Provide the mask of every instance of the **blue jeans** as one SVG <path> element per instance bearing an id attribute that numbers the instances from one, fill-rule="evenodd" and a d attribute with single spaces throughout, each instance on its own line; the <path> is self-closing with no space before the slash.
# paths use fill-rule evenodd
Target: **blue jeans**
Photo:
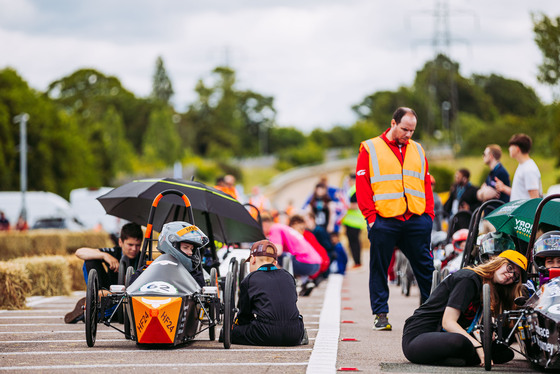
<path id="1" fill-rule="evenodd" d="M 387 276 L 389 265 L 394 248 L 398 247 L 409 260 L 420 289 L 422 302 L 429 297 L 434 266 L 430 247 L 432 220 L 428 214 L 414 215 L 407 221 L 403 221 L 393 218 L 385 218 L 378 215 L 373 226 L 367 234 L 370 241 L 370 275 L 369 279 L 370 301 L 373 314 L 388 313 L 388 303 L 389 291 Z"/>

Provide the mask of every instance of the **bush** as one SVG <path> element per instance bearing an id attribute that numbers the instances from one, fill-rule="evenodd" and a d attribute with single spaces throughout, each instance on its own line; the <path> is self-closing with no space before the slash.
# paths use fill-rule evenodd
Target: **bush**
<path id="1" fill-rule="evenodd" d="M 434 177 L 436 181 L 435 188 L 435 192 L 445 192 L 449 190 L 454 181 L 454 171 L 445 167 L 430 165 L 429 173 Z"/>
<path id="2" fill-rule="evenodd" d="M 24 309 L 26 306 L 26 298 L 31 294 L 31 282 L 24 264 L 8 262 L 0 262 L 0 309 Z"/>

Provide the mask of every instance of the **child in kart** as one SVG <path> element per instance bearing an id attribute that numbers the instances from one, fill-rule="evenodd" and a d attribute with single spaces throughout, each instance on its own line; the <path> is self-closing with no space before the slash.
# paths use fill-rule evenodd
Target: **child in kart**
<path id="1" fill-rule="evenodd" d="M 232 329 L 231 340 L 233 344 L 268 346 L 292 346 L 309 343 L 302 318 L 297 307 L 297 294 L 295 281 L 292 275 L 285 270 L 277 267 L 277 250 L 274 244 L 267 240 L 261 240 L 252 245 L 249 258 L 245 261 L 250 263 L 250 272 L 240 284 L 240 290 L 237 316 Z M 222 340 L 223 330 L 219 336 Z"/>
<path id="2" fill-rule="evenodd" d="M 201 255 L 199 251 L 209 243 L 208 237 L 196 226 L 184 221 L 175 221 L 164 224 L 158 239 L 158 250 L 163 253 L 168 253 L 180 262 L 189 272 L 201 287 L 205 287 L 205 282 L 203 272 L 201 266 Z"/>
<path id="3" fill-rule="evenodd" d="M 541 286 L 549 281 L 551 276 L 551 269 L 558 269 L 560 272 L 560 231 L 554 230 L 542 234 L 536 241 L 533 248 L 534 256 L 534 261 L 537 266 L 539 273 L 539 284 Z"/>

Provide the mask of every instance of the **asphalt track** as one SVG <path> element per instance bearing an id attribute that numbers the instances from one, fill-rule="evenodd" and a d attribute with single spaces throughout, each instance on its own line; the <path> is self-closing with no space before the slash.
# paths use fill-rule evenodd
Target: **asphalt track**
<path id="1" fill-rule="evenodd" d="M 373 331 L 367 284 L 368 274 L 366 268 L 350 269 L 345 277 L 336 275 L 321 283 L 309 297 L 300 297 L 298 305 L 310 337 L 310 345 L 294 347 L 254 347 L 234 345 L 227 351 L 219 341 L 209 341 L 204 332 L 192 343 L 171 349 L 145 349 L 124 338 L 123 334 L 99 324 L 95 347 L 87 348 L 83 323 L 72 325 L 64 324 L 63 317 L 84 293 L 78 293 L 68 297 L 33 297 L 27 302 L 30 309 L 18 311 L 0 310 L 0 372 L 34 372 L 49 373 L 100 372 L 104 371 L 146 373 L 166 371 L 185 372 L 194 370 L 198 372 L 235 373 L 334 373 L 343 369 L 368 373 L 484 373 L 484 368 L 456 368 L 414 365 L 408 362 L 402 354 L 400 343 L 404 321 L 418 305 L 418 290 L 414 286 L 410 297 L 404 297 L 396 286 L 391 286 L 390 309 L 389 317 L 394 331 Z M 521 373 L 533 371 L 526 360 L 519 355 L 511 363 L 494 366 L 492 372 L 503 373 Z"/>

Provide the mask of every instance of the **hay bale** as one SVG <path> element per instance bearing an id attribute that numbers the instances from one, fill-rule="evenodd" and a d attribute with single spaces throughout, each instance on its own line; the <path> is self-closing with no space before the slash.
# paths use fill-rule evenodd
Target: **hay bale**
<path id="1" fill-rule="evenodd" d="M 68 232 L 66 235 L 66 254 L 73 254 L 79 248 L 84 247 L 95 248 L 110 247 L 114 246 L 109 234 L 103 231 L 84 231 L 80 232 Z"/>
<path id="2" fill-rule="evenodd" d="M 28 249 L 26 256 L 57 255 L 61 255 L 66 254 L 66 237 L 68 230 L 45 229 L 43 230 L 30 230 L 29 235 L 31 239 L 31 248 Z"/>
<path id="3" fill-rule="evenodd" d="M 73 255 L 65 256 L 68 265 L 71 282 L 71 287 L 72 291 L 84 290 L 86 289 L 86 285 L 83 274 L 83 268 L 84 260 L 80 259 Z"/>
<path id="4" fill-rule="evenodd" d="M 4 261 L 19 257 L 26 256 L 27 254 L 27 249 L 32 247 L 30 238 L 27 232 L 11 231 L 6 232 L 0 232 L 0 260 Z"/>
<path id="5" fill-rule="evenodd" d="M 9 261 L 18 264 L 23 264 L 28 271 L 32 286 L 31 295 L 36 296 L 48 296 L 69 295 L 71 292 L 71 279 L 67 260 L 62 256 L 36 256 L 30 257 L 19 258 Z"/>
<path id="6" fill-rule="evenodd" d="M 31 283 L 26 269 L 23 264 L 10 262 L 0 262 L 0 309 L 24 309 L 26 306 L 26 298 L 31 294 Z"/>

